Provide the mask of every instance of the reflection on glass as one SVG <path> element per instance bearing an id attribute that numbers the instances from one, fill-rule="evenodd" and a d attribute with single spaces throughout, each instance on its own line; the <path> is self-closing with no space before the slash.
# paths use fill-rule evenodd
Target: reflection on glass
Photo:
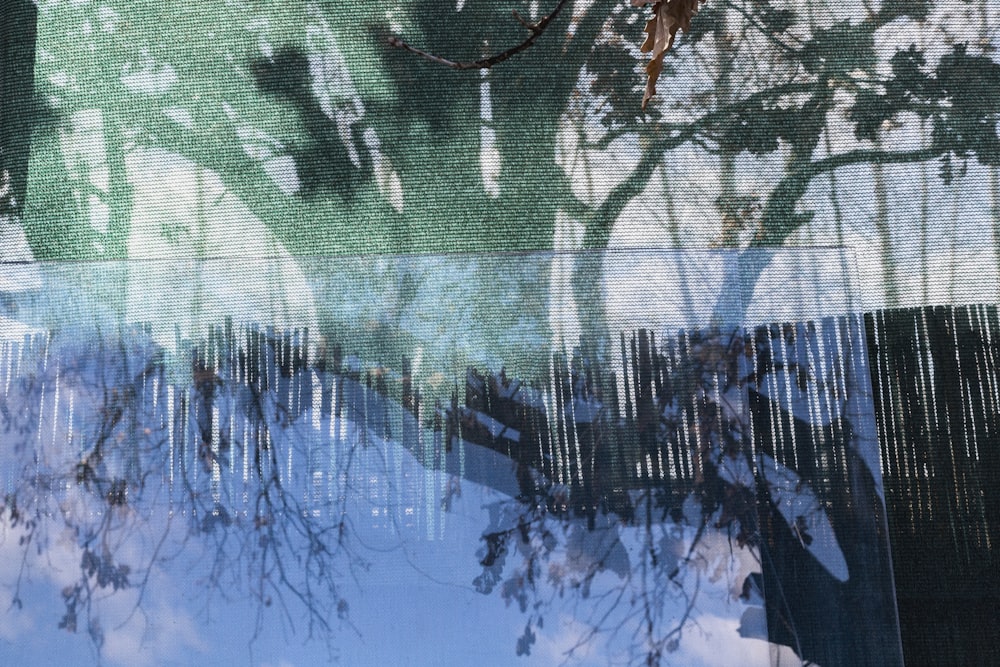
<path id="1" fill-rule="evenodd" d="M 849 280 L 823 294 L 801 292 L 802 280 L 731 280 L 752 265 L 733 253 L 701 253 L 696 279 L 686 277 L 686 299 L 716 300 L 700 325 L 661 278 L 693 266 L 692 253 L 301 259 L 295 272 L 307 280 L 304 315 L 256 308 L 252 293 L 242 302 L 233 266 L 212 262 L 41 266 L 42 286 L 4 302 L 11 326 L 0 344 L 0 464 L 4 626 L 0 654 L 33 661 L 58 653 L 77 663 L 85 650 L 107 664 L 222 662 L 315 662 L 339 656 L 346 664 L 512 662 L 519 655 L 526 664 L 890 664 L 901 663 L 862 326 L 846 309 Z M 129 280 L 146 273 L 196 278 L 226 299 L 203 299 L 198 316 L 183 320 L 130 296 Z M 603 304 L 551 304 L 547 288 L 566 261 L 604 264 Z M 793 295 L 806 320 L 750 325 L 771 298 L 789 308 L 777 290 Z M 575 347 L 554 344 L 552 313 L 577 311 L 583 337 Z M 772 267 L 822 262 L 817 255 L 770 262 Z"/>

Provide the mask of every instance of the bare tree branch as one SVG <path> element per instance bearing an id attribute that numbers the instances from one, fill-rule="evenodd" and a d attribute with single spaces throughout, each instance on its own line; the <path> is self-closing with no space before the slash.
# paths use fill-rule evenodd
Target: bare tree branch
<path id="1" fill-rule="evenodd" d="M 760 231 L 750 244 L 755 247 L 780 246 L 805 220 L 795 216 L 794 209 L 814 178 L 821 174 L 830 172 L 845 166 L 857 164 L 894 164 L 924 162 L 948 153 L 947 148 L 934 145 L 911 150 L 893 151 L 858 149 L 813 161 L 798 168 L 783 178 L 772 192 L 764 209 Z"/>
<path id="2" fill-rule="evenodd" d="M 529 36 L 518 44 L 498 54 L 475 61 L 455 61 L 444 58 L 412 46 L 399 37 L 394 35 L 388 38 L 388 42 L 391 46 L 408 51 L 433 62 L 458 70 L 483 69 L 488 69 L 514 56 L 532 46 L 544 32 L 549 25 L 559 14 L 569 0 L 559 0 L 556 6 L 550 13 L 534 23 L 529 22 L 516 11 L 512 12 L 514 18 L 530 32 Z"/>

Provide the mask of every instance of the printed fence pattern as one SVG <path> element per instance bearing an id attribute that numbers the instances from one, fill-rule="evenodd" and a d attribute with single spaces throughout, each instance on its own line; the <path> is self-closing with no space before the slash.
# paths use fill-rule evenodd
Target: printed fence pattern
<path id="1" fill-rule="evenodd" d="M 310 360 L 308 332 L 279 334 L 252 330 L 234 331 L 231 323 L 214 330 L 203 346 L 180 354 L 191 359 L 189 386 L 170 385 L 155 353 L 145 351 L 147 358 L 130 377 L 126 370 L 142 358 L 127 359 L 112 345 L 88 361 L 103 367 L 121 367 L 115 382 L 140 385 L 129 389 L 147 409 L 143 414 L 166 433 L 176 457 L 203 459 L 235 438 L 247 439 L 254 406 L 243 403 L 241 415 L 233 402 L 219 409 L 228 392 L 251 389 L 258 400 L 269 395 L 285 424 L 309 414 L 317 430 L 337 428 L 336 418 L 360 426 L 357 436 L 399 440 L 430 468 L 448 467 L 445 454 L 457 446 L 480 445 L 533 468 L 557 484 L 574 485 L 591 473 L 606 477 L 605 488 L 629 489 L 661 483 L 678 485 L 682 495 L 704 476 L 702 453 L 711 448 L 713 420 L 721 419 L 714 404 L 725 403 L 732 412 L 752 417 L 758 445 L 782 467 L 813 470 L 828 456 L 816 449 L 843 415 L 846 392 L 842 348 L 857 333 L 832 320 L 825 324 L 785 325 L 759 329 L 752 338 L 726 332 L 682 332 L 662 344 L 647 330 L 620 336 L 620 371 L 556 355 L 552 360 L 551 377 L 530 383 L 495 372 L 468 369 L 465 379 L 454 379 L 447 408 L 439 395 L 428 410 L 425 397 L 431 392 L 414 378 L 404 357 L 396 370 L 378 364 L 365 367 L 338 348 Z M 50 359 L 46 337 L 4 344 L 0 352 L 0 379 L 8 389 L 27 361 L 57 377 L 59 363 L 76 368 L 80 359 Z M 792 420 L 821 425 L 825 435 L 814 442 L 786 431 Z M 55 438 L 67 428 L 41 414 L 50 431 L 37 437 Z M 429 449 L 412 438 L 427 426 L 436 436 Z M 57 409 L 59 394 L 38 407 L 43 413 Z M 64 403 L 63 420 L 79 420 Z"/>
<path id="2" fill-rule="evenodd" d="M 995 548 L 1000 538 L 1000 320 L 996 306 L 979 305 L 883 311 L 870 315 L 867 319 L 889 525 L 905 654 L 914 664 L 990 664 L 996 661 L 996 647 L 1000 639 L 1000 622 L 996 613 L 1000 600 L 1000 576 Z"/>
<path id="3" fill-rule="evenodd" d="M 515 495 L 519 490 L 494 469 L 467 469 L 463 450 L 472 445 L 503 455 L 504 459 L 531 468 L 555 484 L 576 487 L 596 483 L 603 503 L 613 494 L 657 484 L 682 499 L 705 476 L 706 453 L 743 438 L 785 468 L 804 471 L 829 488 L 831 475 L 819 469 L 834 461 L 822 448 L 847 414 L 846 351 L 859 346 L 847 320 L 761 328 L 748 337 L 738 332 L 683 331 L 663 342 L 645 330 L 620 335 L 620 356 L 612 369 L 582 359 L 553 356 L 550 376 L 530 382 L 498 372 L 468 368 L 465 378 L 450 378 L 438 392 L 412 374 L 410 361 L 403 357 L 396 368 L 364 363 L 336 348 L 310 358 L 309 332 L 281 333 L 234 329 L 231 323 L 215 328 L 198 348 L 178 342 L 179 356 L 191 362 L 179 373 L 166 369 L 162 353 L 141 342 L 129 349 L 112 340 L 62 348 L 43 336 L 0 344 L 0 382 L 9 401 L 13 382 L 29 377 L 37 382 L 37 440 L 86 447 L 88 410 L 103 414 L 123 407 L 107 403 L 127 396 L 132 418 L 110 426 L 130 431 L 117 437 L 134 442 L 162 437 L 171 450 L 171 479 L 195 462 L 210 468 L 238 444 L 256 455 L 228 462 L 232 472 L 247 476 L 252 466 L 271 465 L 258 457 L 277 430 L 261 428 L 262 410 L 271 409 L 274 424 L 284 427 L 307 420 L 297 434 L 313 429 L 313 441 L 342 438 L 350 427 L 352 437 L 399 442 L 425 467 L 465 476 Z M 87 366 L 99 395 L 88 403 L 66 397 Z M 296 448 L 274 464 L 281 479 L 289 483 L 303 452 Z M 318 464 L 312 447 L 301 464 L 313 472 Z M 724 418 L 737 420 L 726 432 Z M 811 425 L 793 432 L 792 423 Z"/>
<path id="4" fill-rule="evenodd" d="M 421 465 L 401 456 L 394 462 L 393 483 L 418 485 L 424 496 L 422 507 L 398 509 L 430 537 L 443 527 L 432 519 L 440 513 L 442 484 L 426 477 L 427 467 L 488 482 L 516 495 L 527 466 L 585 496 L 583 480 L 590 479 L 591 503 L 626 512 L 625 489 L 651 482 L 667 482 L 679 498 L 699 480 L 705 432 L 696 427 L 702 416 L 692 400 L 675 414 L 674 437 L 656 441 L 664 422 L 661 401 L 692 356 L 692 334 L 682 334 L 663 342 L 644 332 L 621 336 L 619 365 L 615 371 L 554 359 L 551 376 L 533 383 L 471 368 L 466 378 L 451 378 L 450 395 L 434 397 L 426 381 L 413 377 L 404 359 L 397 370 L 368 366 L 336 350 L 311 359 L 309 337 L 234 330 L 227 325 L 216 330 L 191 364 L 191 387 L 177 386 L 162 369 L 136 368 L 124 386 L 151 406 L 152 431 L 170 445 L 172 479 L 215 479 L 217 494 L 226 490 L 219 465 L 225 441 L 250 443 L 244 453 L 231 453 L 228 463 L 237 480 L 254 466 L 253 428 L 235 428 L 238 402 L 234 392 L 227 408 L 205 402 L 207 389 L 223 396 L 223 387 L 255 387 L 266 392 L 289 424 L 309 415 L 309 427 L 340 438 L 348 424 L 365 424 L 357 438 L 398 438 Z M 917 661 L 935 655 L 945 662 L 989 662 L 1000 633 L 995 611 L 1000 592 L 994 546 L 1000 537 L 1000 317 L 995 305 L 882 311 L 865 317 L 890 539 L 905 651 Z M 857 430 L 864 420 L 847 419 L 845 370 L 831 361 L 856 355 L 857 335 L 823 323 L 758 328 L 749 366 L 771 364 L 773 372 L 749 378 L 742 391 L 751 420 L 752 450 L 806 479 L 823 509 L 852 507 L 844 495 L 858 466 L 846 456 L 852 449 L 829 445 L 845 436 L 845 418 Z M 56 368 L 45 337 L 0 344 L 0 385 L 4 398 L 5 445 L 12 446 L 14 434 L 85 451 L 88 432 L 80 415 L 88 406 L 81 396 L 41 387 Z M 287 478 L 297 467 L 316 471 L 332 465 L 327 448 L 284 451 L 279 459 L 265 460 Z M 0 482 L 10 491 L 32 471 L 6 465 Z M 15 409 L 12 397 L 32 381 L 40 399 Z M 303 499 L 320 507 L 329 477 L 320 477 Z M 129 418 L 114 424 L 114 434 L 132 424 L 133 435 L 150 426 Z M 473 450 L 501 455 L 477 468 Z M 790 536 L 815 538 L 801 522 Z M 615 428 L 592 429 L 596 413 Z M 503 460 L 524 462 L 521 479 Z M 386 488 L 364 489 L 375 503 Z M 120 350 L 107 349 L 105 359 L 121 358 Z M 238 500 L 238 485 L 226 491 Z"/>
<path id="5" fill-rule="evenodd" d="M 686 499 L 695 495 L 713 529 L 729 530 L 738 546 L 760 550 L 763 570 L 756 585 L 766 593 L 768 639 L 794 647 L 804 658 L 821 664 L 900 663 L 889 565 L 862 322 L 854 317 L 763 327 L 751 332 L 683 331 L 662 340 L 647 330 L 621 333 L 613 362 L 554 355 L 547 377 L 526 381 L 496 370 L 468 368 L 464 378 L 415 378 L 405 357 L 396 368 L 364 362 L 340 350 L 310 345 L 309 332 L 285 333 L 219 326 L 197 348 L 177 342 L 181 364 L 169 365 L 145 332 L 136 329 L 122 340 L 68 342 L 46 337 L 5 344 L 0 352 L 7 441 L 20 437 L 54 461 L 62 450 L 69 473 L 44 482 L 51 488 L 84 485 L 112 505 L 134 502 L 153 473 L 165 476 L 175 511 L 199 517 L 205 532 L 240 515 L 267 522 L 277 520 L 259 508 L 274 483 L 295 497 L 277 509 L 316 516 L 343 511 L 346 494 L 363 495 L 374 523 L 432 538 L 445 528 L 449 478 L 471 480 L 591 523 L 603 512 L 634 521 L 637 492 L 654 492 L 664 517 L 680 520 Z M 39 471 L 5 470 L 8 491 Z M 345 475 L 352 465 L 380 471 L 348 485 Z"/>

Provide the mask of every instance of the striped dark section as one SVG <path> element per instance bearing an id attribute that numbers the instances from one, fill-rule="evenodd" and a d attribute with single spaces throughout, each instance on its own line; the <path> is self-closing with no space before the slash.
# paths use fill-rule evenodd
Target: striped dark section
<path id="1" fill-rule="evenodd" d="M 996 306 L 979 305 L 883 311 L 866 317 L 875 393 L 897 598 L 907 664 L 920 665 L 996 664 L 1000 639 L 1000 569 L 995 547 L 1000 539 L 1000 320 Z"/>

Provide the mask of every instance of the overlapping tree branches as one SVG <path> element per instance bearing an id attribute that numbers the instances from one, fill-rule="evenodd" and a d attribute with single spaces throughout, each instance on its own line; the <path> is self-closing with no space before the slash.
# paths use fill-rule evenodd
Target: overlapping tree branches
<path id="1" fill-rule="evenodd" d="M 252 643 L 264 629 L 267 609 L 275 607 L 292 628 L 304 620 L 309 637 L 321 639 L 333 653 L 337 626 L 351 627 L 348 602 L 341 593 L 341 579 L 352 570 L 367 566 L 350 544 L 344 509 L 328 502 L 306 508 L 301 492 L 287 488 L 279 461 L 300 445 L 286 430 L 295 430 L 296 412 L 272 385 L 274 376 L 288 371 L 274 345 L 263 336 L 248 336 L 248 350 L 231 349 L 226 363 L 194 353 L 189 388 L 171 385 L 162 352 L 141 333 L 133 332 L 130 340 L 114 343 L 87 337 L 82 347 L 60 341 L 37 357 L 37 369 L 28 368 L 0 398 L 0 436 L 8 452 L 3 466 L 25 465 L 21 483 L 0 502 L 3 539 L 17 537 L 24 554 L 14 601 L 21 607 L 20 581 L 50 550 L 69 549 L 79 558 L 79 577 L 60 591 L 64 608 L 59 627 L 70 632 L 86 631 L 99 654 L 110 626 L 97 603 L 115 593 L 133 596 L 132 611 L 124 618 L 110 618 L 118 630 L 141 610 L 151 576 L 161 577 L 167 564 L 192 559 L 188 572 L 202 574 L 207 598 L 217 593 L 226 599 L 243 590 L 257 605 L 256 620 L 247 637 Z M 224 411 L 238 410 L 240 428 L 232 432 Z M 72 546 L 57 538 L 61 531 L 76 536 Z M 330 474 L 347 480 L 350 471 L 343 469 Z"/>
<path id="2" fill-rule="evenodd" d="M 886 584 L 886 563 L 870 559 L 880 546 L 870 542 L 862 553 L 852 550 L 858 534 L 878 526 L 852 525 L 851 504 L 873 502 L 858 488 L 856 498 L 844 499 L 839 477 L 871 481 L 878 471 L 837 467 L 832 461 L 856 460 L 858 443 L 850 441 L 846 404 L 832 411 L 829 425 L 796 423 L 804 417 L 766 388 L 788 382 L 821 403 L 840 390 L 807 361 L 813 340 L 824 335 L 814 325 L 762 326 L 750 335 L 716 330 L 688 331 L 677 340 L 658 344 L 644 331 L 622 345 L 622 386 L 604 370 L 576 359 L 558 376 L 556 394 L 564 397 L 547 423 L 550 431 L 577 453 L 562 465 L 552 443 L 536 442 L 531 426 L 541 418 L 509 411 L 501 394 L 476 403 L 507 432 L 521 433 L 517 449 L 496 435 L 466 433 L 479 444 L 510 452 L 520 469 L 536 460 L 530 474 L 520 474 L 521 496 L 494 506 L 479 555 L 483 573 L 473 582 L 482 593 L 497 591 L 527 615 L 525 630 L 517 641 L 517 653 L 528 653 L 547 623 L 554 601 L 571 594 L 589 602 L 577 619 L 584 629 L 565 657 L 570 663 L 578 650 L 600 639 L 651 666 L 682 649 L 682 638 L 696 627 L 705 602 L 700 592 L 727 575 L 729 591 L 739 591 L 745 605 L 740 635 L 786 644 L 803 660 L 826 664 L 850 643 L 824 635 L 811 616 L 850 618 L 853 608 L 841 604 L 841 595 L 874 598 L 870 622 L 884 632 L 895 632 L 892 612 L 879 607 L 877 586 Z M 823 450 L 827 464 L 807 453 L 810 446 Z M 804 469 L 788 468 L 793 448 Z M 797 444 L 790 443 L 789 425 L 795 423 Z M 863 521 L 878 521 L 874 505 Z M 491 375 L 481 386 L 492 387 L 499 379 Z"/>
<path id="3" fill-rule="evenodd" d="M 721 100 L 715 108 L 696 112 L 690 121 L 631 123 L 612 125 L 599 141 L 582 144 L 588 150 L 602 150 L 618 137 L 637 136 L 642 150 L 629 173 L 598 206 L 577 212 L 586 227 L 585 247 L 606 247 L 611 228 L 628 203 L 645 189 L 657 167 L 667 161 L 672 150 L 691 144 L 708 154 L 764 156 L 786 150 L 789 156 L 788 171 L 771 191 L 753 224 L 756 229 L 749 242 L 754 245 L 778 245 L 812 217 L 794 210 L 815 177 L 849 165 L 915 163 L 941 159 L 941 176 L 946 182 L 965 170 L 952 168 L 953 161 L 974 158 L 984 164 L 1000 163 L 1000 139 L 997 134 L 1000 102 L 995 92 L 1000 84 L 1000 66 L 987 55 L 974 55 L 965 44 L 956 45 L 933 67 L 915 45 L 890 57 L 888 74 L 876 70 L 875 32 L 901 16 L 920 21 L 927 13 L 926 2 L 907 5 L 898 2 L 856 24 L 840 23 L 813 31 L 809 39 L 781 40 L 775 52 L 776 72 L 786 71 L 785 79 L 735 99 Z M 790 10 L 777 10 L 765 1 L 750 6 L 732 5 L 739 15 L 769 39 L 787 33 L 798 19 Z M 897 151 L 865 146 L 896 126 L 908 115 L 928 120 L 933 130 L 922 146 Z M 859 145 L 840 154 L 816 155 L 821 137 L 835 131 L 832 115 L 847 116 Z M 706 14 L 704 23 L 692 26 L 692 50 L 707 30 L 716 30 L 724 40 L 724 30 L 715 14 Z"/>
<path id="4" fill-rule="evenodd" d="M 951 168 L 952 160 L 973 157 L 990 164 L 997 160 L 996 120 L 1000 109 L 993 92 L 996 88 L 995 62 L 959 44 L 931 71 L 915 46 L 892 57 L 889 75 L 877 71 L 876 33 L 897 20 L 924 21 L 930 11 L 928 2 L 889 3 L 855 23 L 841 22 L 803 32 L 803 19 L 793 10 L 762 1 L 752 3 L 722 2 L 701 14 L 689 16 L 682 27 L 691 33 L 686 43 L 692 52 L 710 35 L 731 60 L 751 52 L 759 59 L 761 43 L 739 45 L 724 14 L 729 11 L 771 46 L 772 73 L 778 80 L 736 99 L 722 99 L 706 110 L 704 104 L 673 100 L 680 110 L 688 107 L 692 120 L 669 123 L 655 120 L 657 110 L 645 118 L 623 110 L 630 100 L 619 94 L 634 84 L 635 51 L 627 48 L 632 15 L 619 8 L 589 7 L 580 20 L 601 26 L 586 58 L 581 93 L 603 99 L 596 116 L 609 127 L 601 139 L 581 143 L 584 150 L 600 150 L 622 136 L 637 136 L 642 149 L 627 176 L 598 205 L 590 206 L 573 200 L 564 207 L 585 226 L 585 248 L 606 248 L 612 227 L 626 206 L 646 188 L 653 174 L 677 148 L 690 144 L 709 154 L 766 156 L 780 151 L 789 151 L 788 171 L 752 217 L 750 242 L 756 246 L 780 243 L 810 219 L 809 213 L 797 214 L 796 207 L 815 177 L 849 165 L 926 162 L 940 157 L 945 180 L 964 171 Z M 933 135 L 924 147 L 896 152 L 861 146 L 838 155 L 815 155 L 821 137 L 830 133 L 834 115 L 847 115 L 860 142 L 870 141 L 909 113 L 933 121 Z M 662 63 L 656 76 L 682 76 L 672 70 L 691 53 L 672 49 L 673 61 L 663 60 L 667 49 L 657 48 Z M 674 33 L 661 31 L 656 15 L 647 25 L 648 38 L 673 45 Z M 655 3 L 657 12 L 680 3 Z M 579 35 L 569 42 L 579 52 Z M 487 60 L 464 65 L 482 67 Z M 969 76 L 954 76 L 961 70 Z"/>
<path id="5" fill-rule="evenodd" d="M 483 594 L 498 589 L 508 603 L 516 602 L 529 619 L 516 647 L 519 654 L 529 654 L 554 599 L 573 594 L 588 600 L 588 610 L 578 619 L 586 629 L 565 655 L 569 663 L 577 651 L 600 638 L 634 655 L 638 650 L 646 664 L 655 665 L 675 651 L 697 615 L 699 592 L 720 549 L 734 541 L 748 550 L 732 558 L 733 577 L 759 562 L 751 553 L 760 546 L 752 477 L 733 470 L 750 471 L 755 466 L 749 447 L 745 392 L 748 344 L 738 332 L 694 331 L 680 349 L 672 342 L 659 349 L 645 331 L 623 344 L 625 396 L 625 406 L 617 406 L 611 371 L 576 359 L 556 375 L 565 409 L 549 416 L 548 428 L 568 442 L 576 441 L 574 457 L 560 467 L 558 453 L 544 454 L 529 473 L 521 474 L 521 497 L 493 507 L 479 555 L 484 570 L 474 583 Z M 507 409 L 501 395 L 478 403 L 494 419 L 507 419 L 503 425 L 522 434 L 513 457 L 522 468 L 537 447 L 532 427 L 541 417 L 517 414 Z M 500 381 L 494 375 L 481 384 L 488 389 Z M 477 442 L 486 446 L 498 446 L 485 434 Z"/>

